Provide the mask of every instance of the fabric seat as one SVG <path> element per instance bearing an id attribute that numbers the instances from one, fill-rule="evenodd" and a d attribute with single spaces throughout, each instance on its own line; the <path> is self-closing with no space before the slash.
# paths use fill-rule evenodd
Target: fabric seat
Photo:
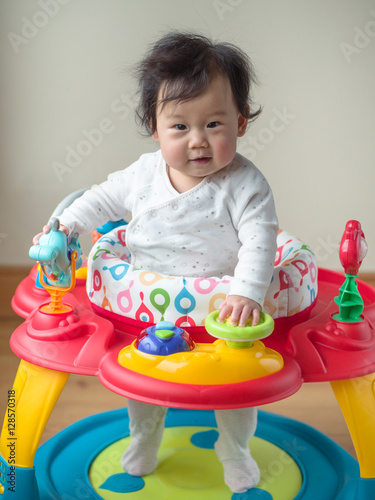
<path id="1" fill-rule="evenodd" d="M 209 313 L 218 308 L 228 293 L 232 276 L 202 278 L 162 275 L 158 273 L 136 269 L 129 263 L 130 253 L 125 243 L 126 225 L 109 232 L 95 243 L 88 258 L 87 290 L 90 301 L 97 306 L 132 319 L 154 323 L 163 320 L 171 321 L 179 326 L 201 326 Z M 277 239 L 278 247 L 272 279 L 265 300 L 263 310 L 275 318 L 290 316 L 309 308 L 317 296 L 317 269 L 315 257 L 309 247 L 289 232 L 280 230 Z"/>

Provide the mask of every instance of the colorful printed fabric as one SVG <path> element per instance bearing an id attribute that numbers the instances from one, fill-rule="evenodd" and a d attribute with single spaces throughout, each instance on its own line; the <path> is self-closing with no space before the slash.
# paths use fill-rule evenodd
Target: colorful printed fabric
<path id="1" fill-rule="evenodd" d="M 108 233 L 97 241 L 91 250 L 88 260 L 87 290 L 90 301 L 97 306 L 132 319 L 155 323 L 162 320 L 170 321 L 179 326 L 201 326 L 209 313 L 218 308 L 227 295 L 232 277 L 226 276 L 220 279 L 215 277 L 205 278 L 167 276 L 134 268 L 130 263 L 130 254 L 125 242 L 126 227 L 120 227 Z M 265 299 L 263 310 L 275 318 L 293 315 L 307 308 L 314 302 L 317 292 L 317 268 L 314 254 L 302 241 L 286 231 L 279 231 L 277 242 L 278 246 L 272 280 Z"/>

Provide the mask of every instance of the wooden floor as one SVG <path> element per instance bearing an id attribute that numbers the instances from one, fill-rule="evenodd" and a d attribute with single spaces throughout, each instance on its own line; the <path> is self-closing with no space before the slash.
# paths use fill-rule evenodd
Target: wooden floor
<path id="1" fill-rule="evenodd" d="M 261 409 L 290 417 L 306 423 L 325 433 L 349 452 L 355 456 L 351 440 L 345 422 L 333 393 L 328 383 L 317 383 L 315 384 L 304 384 L 298 393 L 288 399 L 262 407 Z M 104 388 L 95 377 L 71 375 L 68 381 L 47 425 L 42 441 L 46 441 L 55 434 L 69 425 L 87 416 L 109 410 L 126 406 L 126 400 Z M 27 274 L 27 270 L 0 268 L 0 412 L 1 418 L 5 412 L 7 397 L 7 391 L 12 388 L 13 381 L 19 361 L 9 348 L 9 339 L 13 331 L 22 321 L 11 309 L 11 298 L 17 285 Z M 362 278 L 375 286 L 375 276 L 366 276 Z"/>

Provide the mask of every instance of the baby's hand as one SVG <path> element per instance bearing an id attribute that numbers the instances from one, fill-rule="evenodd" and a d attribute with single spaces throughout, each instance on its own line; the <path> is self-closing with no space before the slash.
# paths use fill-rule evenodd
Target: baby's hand
<path id="1" fill-rule="evenodd" d="M 219 308 L 220 312 L 218 320 L 221 324 L 225 318 L 231 315 L 231 324 L 235 327 L 237 324 L 241 327 L 245 326 L 248 319 L 252 314 L 252 327 L 258 324 L 260 313 L 260 306 L 257 302 L 245 297 L 237 295 L 229 295 L 224 302 L 222 302 Z"/>
<path id="2" fill-rule="evenodd" d="M 43 231 L 34 236 L 33 240 L 33 244 L 35 245 L 39 244 L 39 240 L 40 238 L 43 234 L 47 234 L 51 229 L 49 225 L 45 225 L 43 228 Z M 64 232 L 67 236 L 69 235 L 69 231 L 67 227 L 61 224 L 59 229 Z"/>

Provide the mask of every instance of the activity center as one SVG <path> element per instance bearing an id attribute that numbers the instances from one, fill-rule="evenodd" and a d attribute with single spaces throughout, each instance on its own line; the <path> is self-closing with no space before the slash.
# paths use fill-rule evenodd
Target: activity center
<path id="1" fill-rule="evenodd" d="M 94 245 L 86 260 L 75 235 L 69 238 L 59 229 L 59 207 L 51 219 L 51 231 L 30 249 L 30 257 L 36 261 L 28 276 L 19 284 L 12 302 L 13 310 L 25 320 L 13 333 L 10 340 L 11 350 L 21 359 L 12 390 L 8 390 L 8 403 L 0 440 L 0 500 L 144 500 L 206 499 L 225 500 L 374 500 L 375 490 L 375 289 L 358 279 L 358 271 L 367 251 L 364 233 L 358 220 L 347 221 L 338 251 L 343 273 L 317 267 L 314 254 L 306 244 L 287 231 L 280 231 L 273 275 L 258 325 L 241 327 L 218 322 L 218 309 L 231 278 L 167 276 L 134 268 L 129 261 L 130 254 L 126 246 L 126 222 L 109 223 L 94 232 Z M 44 428 L 70 374 L 95 376 L 105 388 L 127 398 L 168 407 L 165 432 L 158 457 L 159 465 L 153 473 L 144 477 L 133 477 L 121 468 L 120 456 L 130 443 L 127 407 L 91 416 L 75 423 L 39 447 Z M 257 431 L 248 445 L 261 470 L 261 479 L 257 487 L 240 494 L 231 492 L 224 482 L 222 467 L 215 454 L 214 444 L 218 436 L 214 409 L 242 408 L 259 406 Z M 292 396 L 305 383 L 330 382 L 346 421 L 356 452 L 357 460 L 322 433 L 300 422 L 264 411 L 264 405 Z M 109 463 L 109 475 L 103 478 L 104 465 Z"/>

